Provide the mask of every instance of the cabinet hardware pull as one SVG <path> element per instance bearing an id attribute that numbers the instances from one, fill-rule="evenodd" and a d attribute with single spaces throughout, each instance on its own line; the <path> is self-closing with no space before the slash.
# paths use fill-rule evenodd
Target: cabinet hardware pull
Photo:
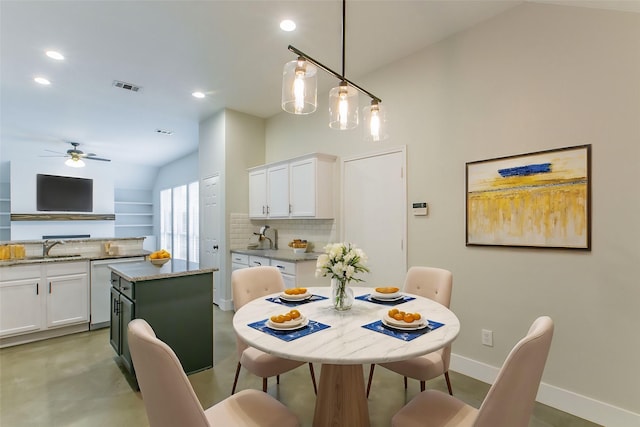
<path id="1" fill-rule="evenodd" d="M 292 212 L 292 206 L 293 205 L 289 204 L 289 214 L 293 213 Z"/>
<path id="2" fill-rule="evenodd" d="M 281 265 L 276 265 L 277 268 L 283 270 L 285 269 L 285 267 Z"/>
<path id="3" fill-rule="evenodd" d="M 263 204 L 262 209 L 262 213 L 264 216 L 265 212 L 265 207 Z"/>
<path id="4" fill-rule="evenodd" d="M 267 204 L 266 211 L 267 215 L 269 215 L 269 210 L 270 210 L 268 205 Z"/>
<path id="5" fill-rule="evenodd" d="M 127 290 L 130 288 L 126 286 L 124 286 L 123 285 L 122 290 Z"/>
<path id="6" fill-rule="evenodd" d="M 256 266 L 261 266 L 262 265 L 261 262 L 255 261 L 254 260 L 254 264 L 258 265 Z"/>
<path id="7" fill-rule="evenodd" d="M 39 282 L 37 282 L 36 285 L 36 295 L 39 295 Z"/>
<path id="8" fill-rule="evenodd" d="M 49 291 L 50 295 L 52 291 L 52 284 L 53 283 L 49 282 Z"/>

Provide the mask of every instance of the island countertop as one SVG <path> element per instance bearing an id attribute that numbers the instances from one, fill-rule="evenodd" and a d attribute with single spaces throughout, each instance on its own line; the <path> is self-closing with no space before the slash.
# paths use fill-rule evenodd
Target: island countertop
<path id="1" fill-rule="evenodd" d="M 165 278 L 204 274 L 213 272 L 219 270 L 216 268 L 200 268 L 199 264 L 182 260 L 177 260 L 173 259 L 162 266 L 157 266 L 148 261 L 144 261 L 122 264 L 107 265 L 110 269 L 123 278 L 131 282 L 135 282 L 153 280 Z"/>

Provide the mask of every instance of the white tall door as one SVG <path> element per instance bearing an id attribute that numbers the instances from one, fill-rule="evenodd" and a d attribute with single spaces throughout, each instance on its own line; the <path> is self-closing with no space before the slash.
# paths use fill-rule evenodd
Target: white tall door
<path id="1" fill-rule="evenodd" d="M 370 273 L 359 276 L 366 281 L 361 285 L 370 286 L 401 286 L 407 271 L 406 250 L 406 184 L 405 171 L 406 159 L 404 148 L 393 151 L 345 160 L 343 164 L 343 232 L 344 240 L 355 244 L 364 250 L 369 259 Z"/>
<path id="2" fill-rule="evenodd" d="M 214 272 L 213 297 L 215 303 L 219 298 L 224 296 L 218 294 L 218 289 L 221 290 L 224 285 L 223 272 L 220 266 L 220 260 L 221 222 L 219 192 L 219 175 L 214 176 L 203 179 L 201 187 L 201 195 L 203 203 L 203 210 L 201 220 L 201 229 L 200 266 L 206 268 L 219 268 Z"/>

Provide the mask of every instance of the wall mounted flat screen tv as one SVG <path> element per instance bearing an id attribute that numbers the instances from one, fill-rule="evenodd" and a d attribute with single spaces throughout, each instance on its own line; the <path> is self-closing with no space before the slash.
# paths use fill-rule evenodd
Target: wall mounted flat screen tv
<path id="1" fill-rule="evenodd" d="M 44 211 L 83 212 L 93 212 L 93 179 L 37 174 L 37 211 Z"/>

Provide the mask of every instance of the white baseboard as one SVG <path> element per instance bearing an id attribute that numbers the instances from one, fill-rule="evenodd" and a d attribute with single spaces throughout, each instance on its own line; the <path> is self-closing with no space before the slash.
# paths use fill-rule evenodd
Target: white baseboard
<path id="1" fill-rule="evenodd" d="M 586 396 L 542 382 L 538 390 L 537 401 L 544 404 L 598 424 L 609 427 L 619 427 L 640 426 L 640 414 L 635 413 Z M 450 369 L 483 382 L 492 384 L 497 376 L 499 368 L 458 355 L 452 353 Z"/>

